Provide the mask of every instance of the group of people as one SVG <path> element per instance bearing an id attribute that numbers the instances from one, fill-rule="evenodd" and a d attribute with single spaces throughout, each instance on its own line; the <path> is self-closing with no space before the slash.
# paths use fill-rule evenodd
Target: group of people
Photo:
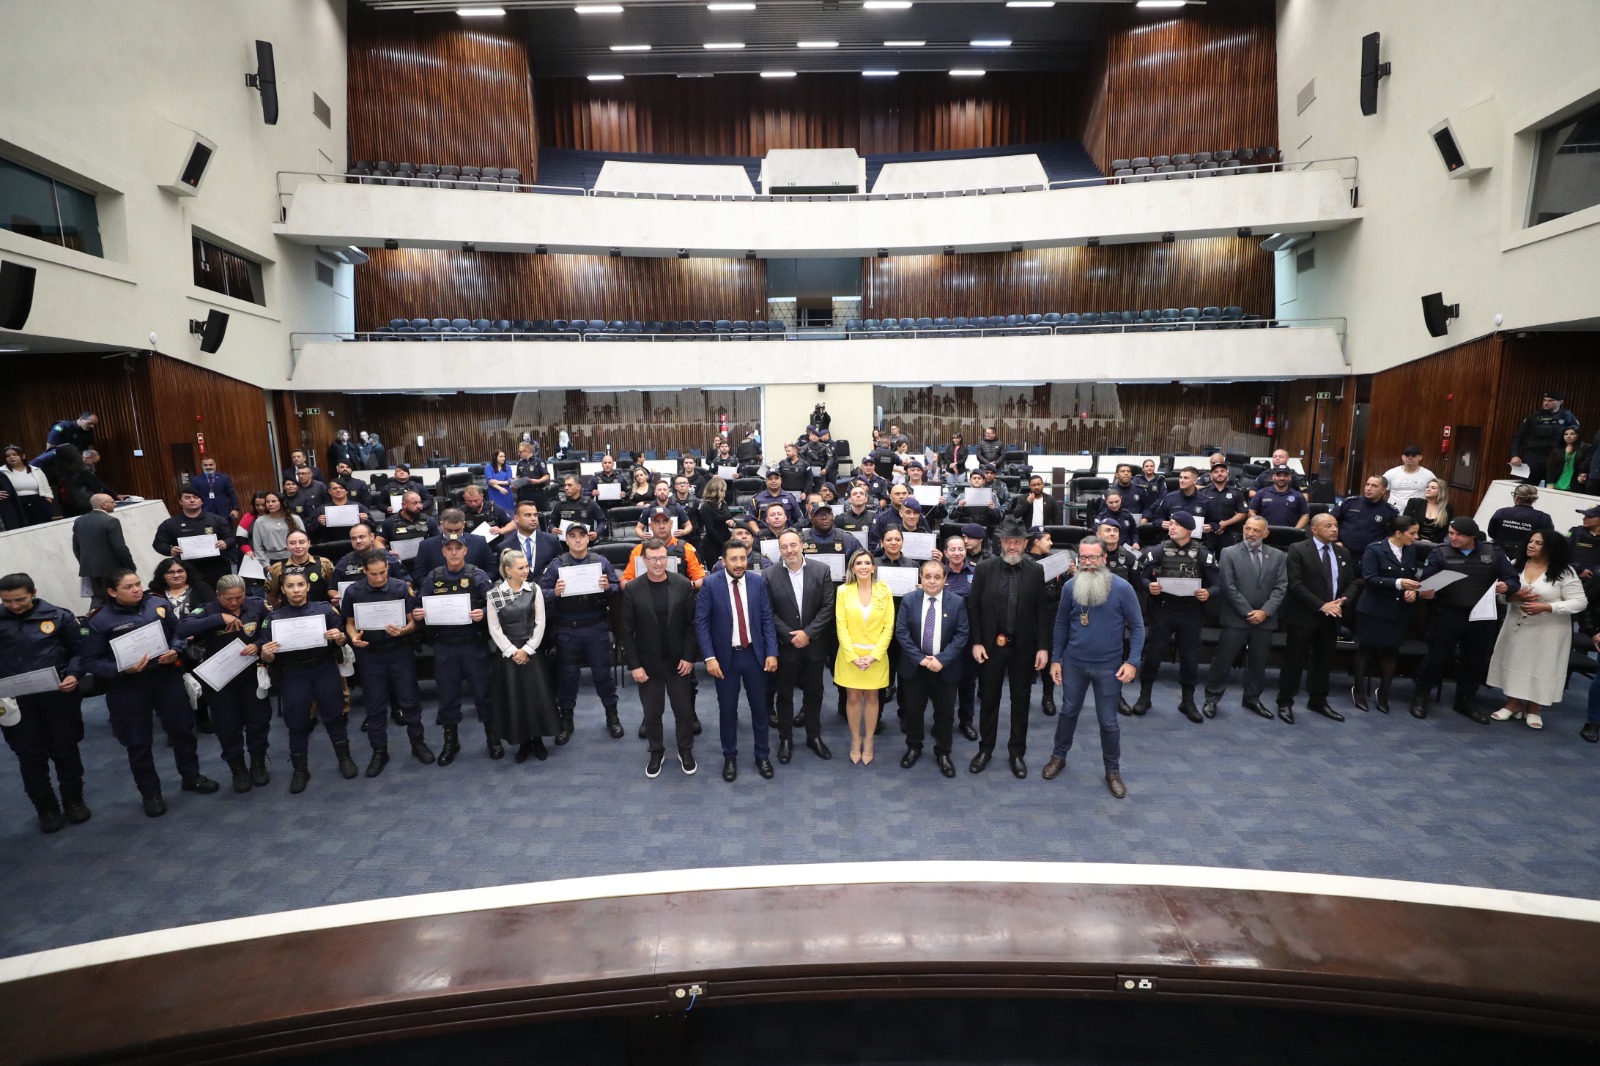
<path id="1" fill-rule="evenodd" d="M 815 758 L 830 759 L 822 703 L 830 671 L 854 765 L 874 764 L 883 706 L 895 702 L 906 770 L 920 762 L 930 729 L 938 772 L 955 777 L 955 733 L 977 744 L 967 770 L 983 774 L 999 746 L 1004 702 L 1008 769 L 1024 779 L 1034 684 L 1045 716 L 1058 716 L 1046 780 L 1063 773 L 1084 701 L 1094 691 L 1106 788 L 1122 799 L 1119 717 L 1148 714 L 1164 658 L 1177 651 L 1180 713 L 1196 724 L 1217 717 L 1235 667 L 1242 665 L 1243 707 L 1290 724 L 1303 686 L 1307 709 L 1339 722 L 1329 679 L 1340 635 L 1355 639 L 1353 707 L 1388 712 L 1400 653 L 1424 608 L 1426 646 L 1409 707 L 1421 719 L 1454 658 L 1455 708 L 1477 721 L 1518 719 L 1535 728 L 1562 691 L 1573 616 L 1600 633 L 1592 583 L 1600 566 L 1600 507 L 1566 538 L 1527 516 L 1529 499 L 1496 515 L 1489 542 L 1471 518 L 1451 515 L 1444 486 L 1419 465 L 1420 449 L 1327 512 L 1313 513 L 1283 452 L 1254 480 L 1216 458 L 1207 478 L 1187 467 L 1172 486 L 1151 464 L 1118 467 L 1087 538 L 1056 546 L 1060 507 L 1037 475 L 1011 491 L 992 471 L 1007 452 L 990 430 L 972 453 L 959 438 L 939 453 L 913 453 L 894 425 L 847 478 L 814 423 L 774 466 L 720 444 L 703 470 L 692 456 L 671 479 L 603 460 L 594 475 L 555 477 L 526 440 L 514 465 L 501 452 L 457 498 L 437 498 L 402 464 L 379 486 L 360 479 L 342 454 L 330 480 L 297 451 L 279 493 L 268 489 L 247 505 L 209 457 L 152 543 L 164 559 L 148 585 L 134 569 L 108 494 L 97 494 L 73 530 L 82 573 L 101 601 L 84 621 L 40 600 L 27 573 L 0 577 L 0 678 L 54 672 L 14 700 L 20 719 L 4 726 L 45 832 L 88 818 L 77 751 L 85 680 L 100 686 L 147 815 L 167 810 L 152 748 L 157 720 L 171 744 L 183 791 L 217 792 L 199 764 L 197 713 L 208 718 L 237 793 L 268 785 L 273 692 L 288 731 L 292 794 L 311 782 L 310 734 L 321 724 L 342 777 L 360 775 L 346 723 L 351 676 L 362 686 L 368 778 L 388 765 L 390 725 L 401 726 L 416 761 L 450 767 L 462 753 L 463 704 L 470 695 L 488 757 L 542 761 L 571 741 L 585 666 L 611 739 L 625 737 L 613 658 L 621 659 L 638 691 L 649 778 L 667 761 L 666 707 L 680 770 L 694 774 L 701 676 L 715 688 L 723 779 L 738 778 L 740 717 L 749 713 L 755 770 L 766 780 L 793 758 L 797 727 Z M 435 752 L 422 719 L 417 649 L 430 644 L 442 736 Z M 615 511 L 644 500 L 627 554 L 602 550 Z M 1285 643 L 1275 699 L 1264 702 L 1272 636 L 1281 629 Z M 766 487 L 736 504 L 728 482 L 753 465 Z M 1474 696 L 1485 682 L 1505 691 L 1506 706 L 1485 716 Z M 1309 536 L 1283 550 L 1268 543 L 1272 528 L 1302 526 Z M 1203 628 L 1216 630 L 1214 654 L 1197 701 Z M 1593 697 L 1584 739 L 1600 740 L 1600 700 Z M 1445 532 L 1425 553 L 1419 537 L 1428 525 Z"/>

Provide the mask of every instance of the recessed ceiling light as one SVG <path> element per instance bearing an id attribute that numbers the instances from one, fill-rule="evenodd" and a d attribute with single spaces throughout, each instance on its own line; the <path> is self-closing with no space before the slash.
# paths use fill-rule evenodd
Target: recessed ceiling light
<path id="1" fill-rule="evenodd" d="M 592 81 L 618 81 L 623 80 L 623 74 L 592 74 L 587 76 L 587 80 Z"/>
<path id="2" fill-rule="evenodd" d="M 950 76 L 965 77 L 971 77 L 982 76 L 986 73 L 983 69 L 961 68 L 949 70 Z"/>
<path id="3" fill-rule="evenodd" d="M 864 77 L 893 77 L 900 73 L 896 70 L 877 69 L 875 70 L 863 70 L 862 73 Z"/>
<path id="4" fill-rule="evenodd" d="M 644 52 L 652 50 L 650 44 L 638 44 L 636 45 L 614 45 L 610 46 L 610 50 L 616 52 Z"/>
<path id="5" fill-rule="evenodd" d="M 838 47 L 839 42 L 835 41 L 799 41 L 796 46 L 803 49 L 821 49 L 834 48 Z"/>
<path id="6" fill-rule="evenodd" d="M 887 47 L 921 47 L 925 45 L 925 41 L 921 40 L 886 40 L 883 44 Z"/>
<path id="7" fill-rule="evenodd" d="M 617 14 L 623 13 L 623 6 L 614 4 L 600 4 L 579 6 L 573 9 L 580 15 Z"/>
<path id="8" fill-rule="evenodd" d="M 735 50 L 742 49 L 746 46 L 741 42 L 713 42 L 702 45 L 706 50 Z"/>
<path id="9" fill-rule="evenodd" d="M 759 75 L 763 78 L 791 78 L 796 77 L 796 71 L 762 71 Z"/>
<path id="10" fill-rule="evenodd" d="M 456 14 L 463 17 L 478 17 L 503 16 L 506 12 L 504 8 L 498 7 L 473 7 L 457 9 Z"/>
<path id="11" fill-rule="evenodd" d="M 1008 39 L 975 39 L 970 41 L 971 47 L 996 48 L 1002 48 L 1011 46 L 1012 41 Z"/>
<path id="12" fill-rule="evenodd" d="M 755 10 L 756 6 L 754 3 L 708 3 L 706 6 L 709 11 L 718 12 L 745 11 Z"/>
<path id="13" fill-rule="evenodd" d="M 869 10 L 900 10 L 912 8 L 912 0 L 865 0 L 863 8 Z"/>
<path id="14" fill-rule="evenodd" d="M 1012 8 L 1051 8 L 1055 5 L 1054 0 L 1008 0 L 1006 6 Z"/>
<path id="15" fill-rule="evenodd" d="M 1142 8 L 1172 8 L 1185 6 L 1187 0 L 1137 0 L 1136 6 Z"/>

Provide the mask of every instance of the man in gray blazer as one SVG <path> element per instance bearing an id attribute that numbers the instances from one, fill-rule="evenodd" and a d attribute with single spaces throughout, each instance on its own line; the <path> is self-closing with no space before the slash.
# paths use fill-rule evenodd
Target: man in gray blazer
<path id="1" fill-rule="evenodd" d="M 90 580 L 93 587 L 91 611 L 103 606 L 107 598 L 104 576 L 118 569 L 137 570 L 126 543 L 120 521 L 114 516 L 115 500 L 108 494 L 96 494 L 90 500 L 91 510 L 75 519 L 73 524 L 72 547 L 79 564 L 79 576 Z"/>
<path id="2" fill-rule="evenodd" d="M 1274 713 L 1261 702 L 1272 636 L 1279 626 L 1279 610 L 1286 598 L 1288 586 L 1286 553 L 1265 543 L 1269 528 L 1266 518 L 1251 516 L 1243 526 L 1243 542 L 1222 549 L 1220 561 L 1220 612 L 1221 632 L 1206 682 L 1203 716 L 1215 717 L 1233 665 L 1242 648 L 1249 648 L 1244 677 L 1243 706 L 1262 717 L 1272 720 Z"/>
<path id="3" fill-rule="evenodd" d="M 831 759 L 831 752 L 821 738 L 824 663 L 832 651 L 835 638 L 834 616 L 837 590 L 825 563 L 805 559 L 801 537 L 795 530 L 785 530 L 779 538 L 781 565 L 770 568 L 766 574 L 774 624 L 778 639 L 778 666 L 774 683 L 779 730 L 778 761 L 787 765 L 793 756 L 794 690 L 797 683 L 801 689 L 806 744 L 820 759 Z"/>

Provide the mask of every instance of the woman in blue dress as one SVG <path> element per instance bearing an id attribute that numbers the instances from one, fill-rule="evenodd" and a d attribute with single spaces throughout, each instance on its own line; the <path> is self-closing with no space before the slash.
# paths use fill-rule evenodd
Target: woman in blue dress
<path id="1" fill-rule="evenodd" d="M 515 510 L 515 498 L 510 486 L 516 476 L 514 468 L 508 462 L 507 452 L 503 449 L 498 449 L 484 468 L 490 503 L 501 508 L 508 514 L 513 514 Z"/>

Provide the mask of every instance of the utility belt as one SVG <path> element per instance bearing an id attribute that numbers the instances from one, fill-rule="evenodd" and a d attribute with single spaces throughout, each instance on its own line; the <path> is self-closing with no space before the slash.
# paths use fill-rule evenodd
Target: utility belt
<path id="1" fill-rule="evenodd" d="M 386 654 L 401 650 L 411 651 L 410 642 L 403 638 L 393 638 L 382 642 L 369 642 L 366 648 L 357 649 L 358 656 L 362 656 L 374 654 Z"/>
<path id="2" fill-rule="evenodd" d="M 562 618 L 555 621 L 558 626 L 569 629 L 582 628 L 599 624 L 604 624 L 607 620 L 607 616 L 602 613 L 575 619 Z"/>

